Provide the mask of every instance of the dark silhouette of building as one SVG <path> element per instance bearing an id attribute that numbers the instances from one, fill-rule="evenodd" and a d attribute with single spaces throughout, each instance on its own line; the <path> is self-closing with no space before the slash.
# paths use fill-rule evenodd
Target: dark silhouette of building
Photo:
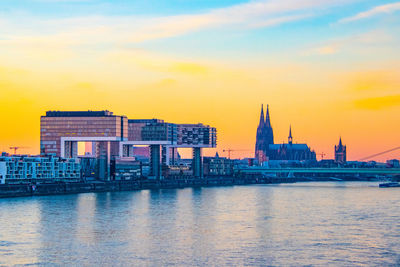
<path id="1" fill-rule="evenodd" d="M 260 121 L 257 130 L 255 150 L 255 156 L 259 163 L 270 160 L 296 160 L 300 161 L 309 160 L 316 160 L 316 156 L 315 152 L 310 149 L 307 144 L 294 144 L 293 139 L 291 125 L 289 130 L 288 143 L 274 144 L 273 130 L 271 124 L 269 110 L 269 106 L 267 105 L 266 115 L 264 120 L 263 104 L 261 110 Z"/>
<path id="2" fill-rule="evenodd" d="M 269 145 L 274 143 L 273 131 L 270 120 L 269 110 L 269 106 L 267 105 L 266 115 L 264 119 L 264 113 L 263 104 L 261 107 L 261 111 L 259 124 L 257 130 L 256 140 L 255 151 L 255 155 L 256 159 L 260 162 L 267 160 L 267 153 L 269 149 Z"/>
<path id="3" fill-rule="evenodd" d="M 347 147 L 342 144 L 341 136 L 339 142 L 340 143 L 336 146 L 335 144 L 335 162 L 338 163 L 342 163 L 340 164 L 346 163 L 346 155 L 347 153 L 346 148 Z"/>

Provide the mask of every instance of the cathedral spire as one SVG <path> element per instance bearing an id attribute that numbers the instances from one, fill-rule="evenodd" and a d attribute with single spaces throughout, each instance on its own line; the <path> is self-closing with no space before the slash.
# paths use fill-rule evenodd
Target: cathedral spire
<path id="1" fill-rule="evenodd" d="M 340 147 L 344 146 L 342 145 L 342 141 L 341 136 L 339 142 L 339 147 Z"/>
<path id="2" fill-rule="evenodd" d="M 291 145 L 292 145 L 293 137 L 292 138 L 291 124 L 290 126 L 288 139 L 288 143 Z"/>
<path id="3" fill-rule="evenodd" d="M 262 103 L 261 110 L 260 118 L 259 127 L 260 127 L 264 125 L 264 112 L 263 105 Z"/>
<path id="4" fill-rule="evenodd" d="M 269 110 L 269 106 L 267 103 L 267 107 L 265 120 L 265 124 L 267 127 L 271 127 L 270 119 Z"/>

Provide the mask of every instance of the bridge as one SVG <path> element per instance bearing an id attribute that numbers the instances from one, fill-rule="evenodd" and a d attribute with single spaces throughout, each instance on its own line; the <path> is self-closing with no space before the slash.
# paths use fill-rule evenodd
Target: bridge
<path id="1" fill-rule="evenodd" d="M 396 175 L 400 175 L 400 168 L 279 168 L 257 167 L 253 167 L 251 168 L 240 168 L 234 171 L 238 173 L 249 174 L 254 174 L 258 173 L 263 174 L 289 173 L 303 173 L 324 174 L 322 173 L 331 174 L 362 174 L 381 175 L 385 174 Z"/>

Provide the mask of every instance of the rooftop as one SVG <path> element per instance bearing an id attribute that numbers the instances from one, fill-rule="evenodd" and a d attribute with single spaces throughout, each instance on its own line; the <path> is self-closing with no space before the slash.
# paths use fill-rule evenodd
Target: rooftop
<path id="1" fill-rule="evenodd" d="M 107 110 L 99 111 L 93 111 L 90 110 L 86 111 L 47 111 L 46 113 L 46 117 L 108 117 L 115 116 L 112 114 L 114 113 Z"/>

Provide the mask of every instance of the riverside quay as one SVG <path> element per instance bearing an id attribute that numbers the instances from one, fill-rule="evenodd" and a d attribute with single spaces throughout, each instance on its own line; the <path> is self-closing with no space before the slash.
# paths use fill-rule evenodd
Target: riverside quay
<path id="1" fill-rule="evenodd" d="M 149 147 L 149 177 L 160 178 L 162 173 L 162 166 L 174 165 L 178 154 L 176 148 L 193 148 L 192 168 L 194 177 L 202 177 L 203 173 L 202 158 L 202 149 L 216 147 L 217 141 L 216 128 L 202 124 L 178 124 L 165 122 L 159 119 L 130 119 L 122 115 L 114 115 L 111 111 L 47 111 L 45 116 L 41 116 L 40 135 L 40 155 L 53 156 L 64 158 L 78 158 L 78 143 L 84 143 L 85 149 L 85 154 L 99 160 L 100 169 L 97 179 L 110 180 L 111 159 L 117 159 L 121 160 L 132 158 L 134 149 L 138 146 Z"/>

